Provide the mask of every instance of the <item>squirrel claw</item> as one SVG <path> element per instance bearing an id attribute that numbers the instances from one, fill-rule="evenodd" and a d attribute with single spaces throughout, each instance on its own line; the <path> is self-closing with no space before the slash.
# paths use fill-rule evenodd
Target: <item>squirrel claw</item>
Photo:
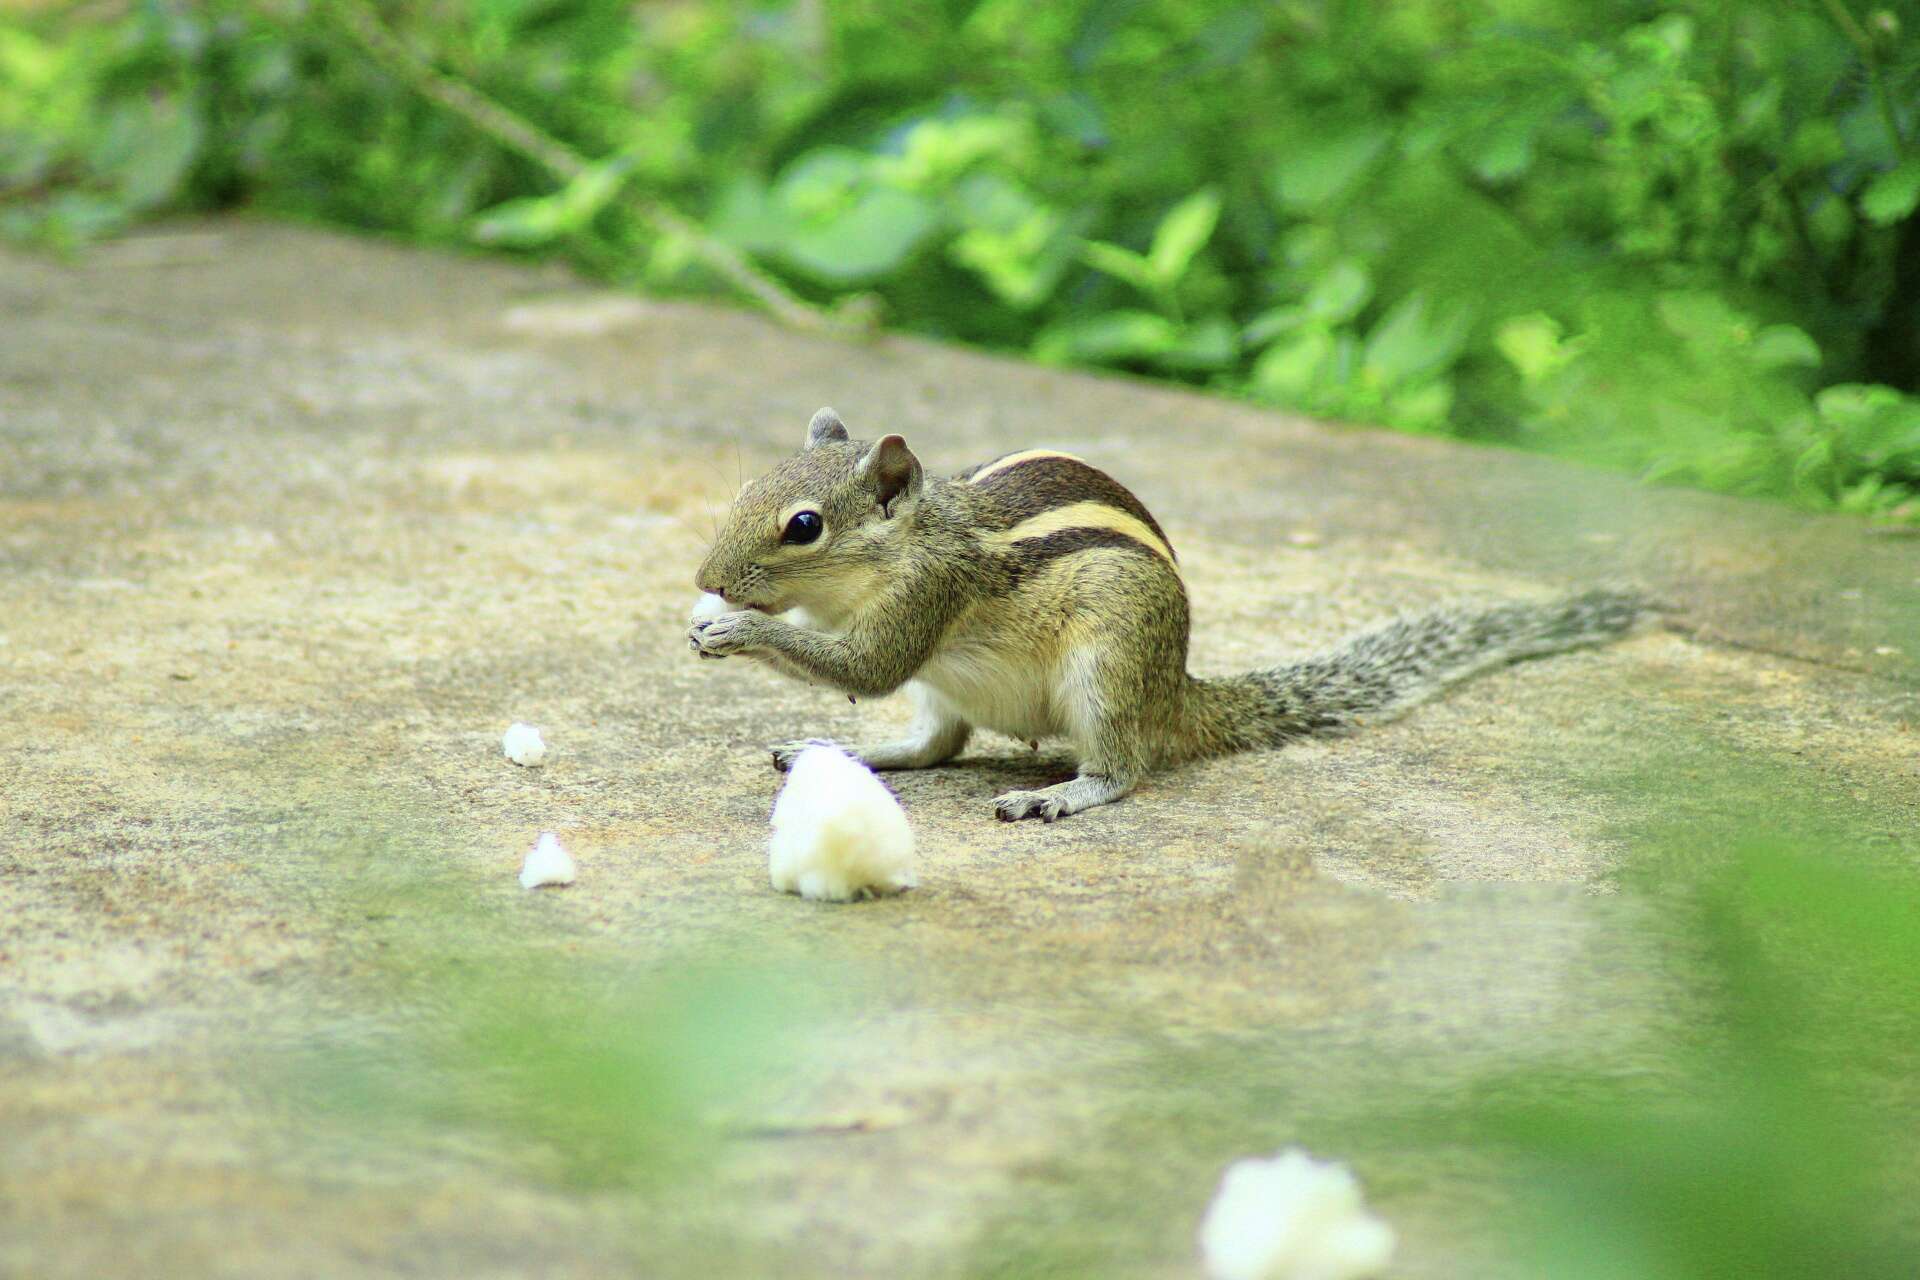
<path id="1" fill-rule="evenodd" d="M 764 621 L 763 616 L 747 611 L 737 611 L 712 617 L 697 619 L 689 628 L 687 636 L 690 647 L 702 657 L 721 657 L 751 649 L 754 628 Z"/>
<path id="2" fill-rule="evenodd" d="M 774 769 L 778 772 L 784 773 L 789 771 L 801 752 L 812 746 L 828 746 L 837 748 L 838 744 L 824 739 L 813 738 L 775 744 L 770 749 Z"/>
<path id="3" fill-rule="evenodd" d="M 1016 791 L 1003 794 L 995 799 L 995 814 L 1001 821 L 1012 822 L 1030 818 L 1038 818 L 1045 823 L 1052 823 L 1069 812 L 1064 801 L 1043 791 Z"/>

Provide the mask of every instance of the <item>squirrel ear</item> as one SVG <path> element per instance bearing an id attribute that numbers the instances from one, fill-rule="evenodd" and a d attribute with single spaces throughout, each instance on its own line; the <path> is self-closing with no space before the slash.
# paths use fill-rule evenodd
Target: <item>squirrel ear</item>
<path id="1" fill-rule="evenodd" d="M 848 441 L 849 435 L 847 428 L 832 408 L 823 407 L 814 414 L 808 426 L 804 449 L 811 449 L 823 443 Z"/>
<path id="2" fill-rule="evenodd" d="M 890 517 L 894 514 L 898 500 L 916 497 L 922 486 L 923 476 L 921 464 L 900 435 L 889 434 L 871 446 L 858 464 L 857 475 L 866 484 L 873 489 L 876 501 Z"/>

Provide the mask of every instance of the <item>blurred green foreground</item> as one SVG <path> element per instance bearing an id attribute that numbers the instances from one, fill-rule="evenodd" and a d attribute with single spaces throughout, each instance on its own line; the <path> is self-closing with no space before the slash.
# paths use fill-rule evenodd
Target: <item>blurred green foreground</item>
<path id="1" fill-rule="evenodd" d="M 1067 362 L 1115 366 L 1329 417 L 1550 450 L 1668 481 L 1917 521 L 1920 517 L 1920 5 L 1852 0 L 1653 4 L 1575 0 L 1246 2 L 821 0 L 768 3 L 488 0 L 364 4 L 362 0 L 37 0 L 0 19 L 0 234 L 65 248 L 168 211 L 239 206 L 443 242 L 562 257 L 602 277 L 659 291 L 721 289 L 713 246 L 815 305 L 857 299 L 897 327 Z M 484 128 L 447 107 L 447 84 L 501 108 Z M 551 140 L 566 164 L 543 164 L 527 138 Z"/>
<path id="2" fill-rule="evenodd" d="M 1446 1046 L 1391 1059 L 1253 1024 L 1229 1039 L 1140 1024 L 1132 1051 L 1088 1086 L 1114 1102 L 1076 1124 L 1044 1170 L 1031 1169 L 951 1256 L 927 1259 L 913 1276 L 1031 1278 L 1198 1274 L 1191 1231 L 1227 1162 L 1296 1142 L 1355 1165 L 1386 1218 L 1452 1203 L 1466 1249 L 1494 1275 L 1576 1280 L 1903 1280 L 1920 1252 L 1920 966 L 1920 837 L 1848 809 L 1805 775 L 1744 760 L 1705 742 L 1654 767 L 1587 777 L 1594 800 L 1624 818 L 1615 833 L 1632 850 L 1616 878 L 1598 963 L 1636 972 L 1665 1009 L 1655 1016 L 1600 1010 L 1556 1052 L 1468 1072 Z M 814 1045 L 860 1034 L 828 1008 L 863 985 L 852 968 L 778 976 L 764 964 L 768 939 L 729 939 L 704 958 L 662 968 L 571 960 L 455 885 L 388 852 L 343 864 L 341 909 L 357 920 L 407 916 L 388 953 L 379 1003 L 403 1016 L 371 1045 L 328 1038 L 293 1061 L 288 1097 L 326 1110 L 385 1149 L 497 1148 L 537 1180 L 587 1194 L 629 1196 L 634 1264 L 650 1275 L 776 1275 L 781 1259 L 730 1222 L 717 1171 L 732 1146 L 782 1139 L 763 1108 Z M 1409 1274 L 1435 1274 L 1433 1257 L 1405 1256 Z"/>

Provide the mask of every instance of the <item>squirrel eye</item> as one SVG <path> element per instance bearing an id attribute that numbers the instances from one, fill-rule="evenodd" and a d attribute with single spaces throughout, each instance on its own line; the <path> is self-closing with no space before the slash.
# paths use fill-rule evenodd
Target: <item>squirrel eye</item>
<path id="1" fill-rule="evenodd" d="M 787 524 L 782 537 L 783 543 L 804 545 L 815 541 L 823 530 L 823 523 L 819 514 L 812 511 L 801 511 L 792 516 Z"/>

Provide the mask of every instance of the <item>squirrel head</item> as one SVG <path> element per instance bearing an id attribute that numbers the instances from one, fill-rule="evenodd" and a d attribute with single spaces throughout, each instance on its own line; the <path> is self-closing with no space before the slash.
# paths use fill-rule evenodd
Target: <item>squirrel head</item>
<path id="1" fill-rule="evenodd" d="M 698 589 L 721 596 L 735 606 L 775 613 L 799 607 L 828 616 L 844 616 L 870 595 L 889 562 L 899 557 L 924 488 L 923 469 L 900 435 L 888 435 L 873 443 L 854 441 L 834 410 L 822 407 L 809 422 L 802 451 L 746 486 L 733 503 L 720 533 L 696 575 Z"/>

